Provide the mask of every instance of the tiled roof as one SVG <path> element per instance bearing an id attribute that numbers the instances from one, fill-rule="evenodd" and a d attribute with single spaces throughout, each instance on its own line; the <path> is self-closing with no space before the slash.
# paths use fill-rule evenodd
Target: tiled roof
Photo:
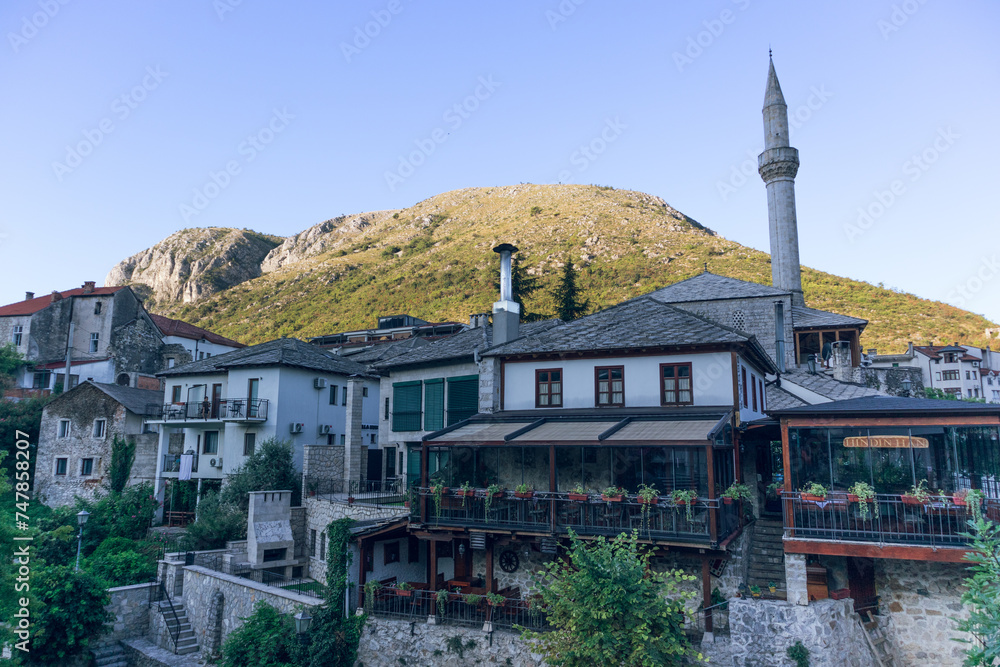
<path id="1" fill-rule="evenodd" d="M 867 325 L 867 320 L 816 309 L 800 306 L 792 306 L 792 320 L 794 329 L 824 327 L 863 327 Z"/>
<path id="2" fill-rule="evenodd" d="M 627 301 L 597 313 L 546 330 L 535 335 L 529 335 L 485 352 L 483 356 L 590 351 L 608 351 L 641 348 L 736 343 L 751 343 L 766 360 L 771 361 L 754 337 L 659 301 L 648 295 Z"/>
<path id="3" fill-rule="evenodd" d="M 871 413 L 894 416 L 902 414 L 955 413 L 967 414 L 982 413 L 1000 416 L 1000 405 L 968 402 L 969 401 L 879 396 L 868 397 L 837 401 L 776 411 L 789 416 L 819 414 L 848 414 Z"/>
<path id="4" fill-rule="evenodd" d="M 33 314 L 49 306 L 52 302 L 52 294 L 42 296 L 0 307 L 0 317 L 6 316 L 27 315 Z M 100 296 L 113 294 L 126 287 L 120 286 L 98 287 L 85 295 L 83 287 L 65 291 L 59 293 L 63 299 L 73 296 Z"/>
<path id="5" fill-rule="evenodd" d="M 422 337 L 411 337 L 405 339 L 367 344 L 358 351 L 358 347 L 344 346 L 330 350 L 334 355 L 363 364 L 373 364 L 407 354 L 417 348 L 431 344 L 434 339 L 429 340 Z"/>
<path id="6" fill-rule="evenodd" d="M 767 412 L 771 412 L 776 410 L 780 410 L 807 405 L 807 403 L 785 390 L 776 386 L 772 385 L 767 387 L 766 391 L 767 403 Z"/>
<path id="7" fill-rule="evenodd" d="M 174 367 L 158 374 L 166 376 L 221 373 L 231 368 L 253 366 L 288 366 L 349 375 L 368 375 L 365 367 L 354 361 L 331 354 L 318 347 L 294 338 L 282 338 Z"/>
<path id="8" fill-rule="evenodd" d="M 805 368 L 798 368 L 789 370 L 781 376 L 783 382 L 788 381 L 825 397 L 833 401 L 881 395 L 878 390 L 859 384 L 839 381 L 824 373 L 811 374 Z"/>
<path id="9" fill-rule="evenodd" d="M 145 414 L 146 405 L 163 404 L 164 390 L 149 390 L 104 383 L 88 382 L 79 386 L 92 385 L 112 398 L 134 413 L 140 415 Z"/>
<path id="10" fill-rule="evenodd" d="M 246 346 L 239 342 L 222 336 L 203 328 L 178 320 L 150 313 L 150 318 L 165 336 L 175 336 L 195 340 L 204 340 L 221 345 L 241 348 Z"/>
<path id="11" fill-rule="evenodd" d="M 707 271 L 698 275 L 662 288 L 646 295 L 664 303 L 676 303 L 744 298 L 788 296 L 790 293 L 774 287 L 727 277 L 711 273 Z"/>
<path id="12" fill-rule="evenodd" d="M 963 347 L 952 345 L 944 345 L 940 346 L 914 346 L 914 350 L 932 359 L 941 358 L 943 352 L 952 352 L 961 353 L 960 361 L 981 361 L 981 359 L 970 354 Z"/>
<path id="13" fill-rule="evenodd" d="M 492 324 L 481 327 L 473 328 L 430 343 L 411 352 L 380 363 L 373 364 L 375 368 L 389 368 L 446 361 L 473 357 L 475 349 L 483 351 L 492 345 Z M 560 320 L 555 319 L 535 322 L 521 323 L 518 328 L 522 338 L 516 339 L 513 343 L 534 338 L 538 334 L 562 324 Z"/>

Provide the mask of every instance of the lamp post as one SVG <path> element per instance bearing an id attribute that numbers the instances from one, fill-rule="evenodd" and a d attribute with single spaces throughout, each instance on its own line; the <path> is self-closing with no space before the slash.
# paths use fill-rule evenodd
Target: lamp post
<path id="1" fill-rule="evenodd" d="M 78 548 L 76 562 L 75 571 L 79 571 L 79 566 L 82 542 L 83 527 L 86 523 L 89 517 L 89 513 L 85 510 L 81 510 L 77 515 L 77 519 L 80 530 L 78 536 Z"/>
<path id="2" fill-rule="evenodd" d="M 909 397 L 912 384 L 910 379 L 904 379 L 902 382 L 902 386 L 906 397 Z"/>
<path id="3" fill-rule="evenodd" d="M 301 645 L 304 651 L 307 644 L 307 634 L 312 622 L 312 617 L 305 608 L 301 610 L 293 616 L 295 628 L 297 634 Z"/>

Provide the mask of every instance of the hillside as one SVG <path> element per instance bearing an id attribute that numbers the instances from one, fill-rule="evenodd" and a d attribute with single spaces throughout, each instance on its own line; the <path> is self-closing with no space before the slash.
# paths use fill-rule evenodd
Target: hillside
<path id="1" fill-rule="evenodd" d="M 578 282 L 595 310 L 700 273 L 705 262 L 714 273 L 770 284 L 770 256 L 721 237 L 652 195 L 597 186 L 523 184 L 515 186 L 464 189 L 437 195 L 406 209 L 346 216 L 329 220 L 285 240 L 266 237 L 275 246 L 259 261 L 258 274 L 199 300 L 177 298 L 177 289 L 164 285 L 153 290 L 154 311 L 183 319 L 250 344 L 285 335 L 304 337 L 373 326 L 378 315 L 406 313 L 425 319 L 466 321 L 472 312 L 487 312 L 497 296 L 491 284 L 497 262 L 490 248 L 503 241 L 518 245 L 520 261 L 543 286 L 527 304 L 532 312 L 554 312 L 549 291 L 566 257 L 580 269 Z M 983 317 L 937 302 L 804 268 L 803 283 L 807 305 L 868 319 L 870 323 L 861 344 L 886 352 L 904 349 L 907 341 L 959 341 L 986 346 L 984 329 L 991 324 Z"/>

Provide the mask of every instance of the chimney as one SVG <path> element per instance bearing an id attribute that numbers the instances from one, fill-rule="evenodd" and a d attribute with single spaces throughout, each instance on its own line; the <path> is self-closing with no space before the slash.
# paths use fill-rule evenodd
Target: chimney
<path id="1" fill-rule="evenodd" d="M 511 254 L 518 250 L 514 245 L 504 243 L 492 249 L 501 256 L 500 295 L 500 300 L 493 304 L 493 345 L 499 345 L 518 338 L 520 306 L 513 299 Z"/>
<path id="2" fill-rule="evenodd" d="M 54 290 L 51 295 L 51 302 L 53 303 L 58 301 L 62 299 L 63 298 L 60 292 Z"/>
<path id="3" fill-rule="evenodd" d="M 25 294 L 25 301 L 31 300 L 35 297 L 35 293 L 34 292 L 26 291 Z"/>
<path id="4" fill-rule="evenodd" d="M 779 373 L 785 373 L 785 351 L 784 328 L 784 303 L 780 300 L 774 301 L 775 317 L 776 360 Z"/>
<path id="5" fill-rule="evenodd" d="M 868 355 L 869 357 L 873 357 L 877 356 L 877 348 L 869 348 L 868 351 Z"/>
<path id="6" fill-rule="evenodd" d="M 470 316 L 470 327 L 474 329 L 481 328 L 486 325 L 489 321 L 489 313 L 476 313 L 471 315 Z"/>
<path id="7" fill-rule="evenodd" d="M 95 286 L 95 281 L 85 281 L 82 286 L 84 294 L 90 294 L 94 292 Z"/>
<path id="8" fill-rule="evenodd" d="M 914 345 L 912 341 L 910 341 L 909 343 L 908 341 L 907 355 L 911 357 L 914 355 Z"/>
<path id="9" fill-rule="evenodd" d="M 834 379 L 843 382 L 849 382 L 853 381 L 852 355 L 850 341 L 837 341 L 832 344 L 833 352 L 831 361 Z"/>

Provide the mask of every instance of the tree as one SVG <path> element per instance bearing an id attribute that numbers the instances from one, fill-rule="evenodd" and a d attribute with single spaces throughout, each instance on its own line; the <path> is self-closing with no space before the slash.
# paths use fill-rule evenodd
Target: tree
<path id="1" fill-rule="evenodd" d="M 70 566 L 50 566 L 33 569 L 30 585 L 32 620 L 33 625 L 30 642 L 30 652 L 26 653 L 17 650 L 13 652 L 24 664 L 37 665 L 48 665 L 70 663 L 72 658 L 79 656 L 87 649 L 90 640 L 101 635 L 106 622 L 113 620 L 114 616 L 104 608 L 111 601 L 104 581 L 84 569 L 77 572 Z"/>
<path id="2" fill-rule="evenodd" d="M 680 591 L 680 583 L 694 581 L 697 577 L 682 574 L 679 570 L 657 573 L 649 571 L 649 554 L 639 547 L 637 533 L 622 534 L 610 541 L 600 536 L 594 543 L 586 544 L 570 531 L 571 544 L 566 559 L 550 562 L 536 577 L 535 588 L 552 629 L 548 632 L 523 631 L 521 636 L 536 643 L 552 667 L 591 667 L 595 665 L 618 665 L 625 667 L 682 664 L 693 652 L 683 632 L 683 602 L 697 596 L 693 591 Z"/>
<path id="3" fill-rule="evenodd" d="M 303 664 L 299 659 L 300 650 L 292 619 L 266 603 L 258 602 L 251 616 L 245 620 L 244 624 L 229 634 L 223 645 L 221 658 L 219 664 L 223 667 L 292 667 Z"/>
<path id="4" fill-rule="evenodd" d="M 564 263 L 561 277 L 552 292 L 552 296 L 556 303 L 556 317 L 566 322 L 576 319 L 584 315 L 589 307 L 589 300 L 580 300 L 580 291 L 576 284 L 576 275 L 572 264 L 567 257 Z"/>
<path id="5" fill-rule="evenodd" d="M 929 399 L 950 400 L 957 400 L 955 394 L 944 392 L 941 388 L 928 387 L 924 388 L 925 397 Z"/>
<path id="6" fill-rule="evenodd" d="M 126 488 L 134 461 L 136 445 L 135 438 L 124 439 L 115 433 L 112 446 L 111 462 L 108 477 L 108 486 L 111 491 L 120 493 Z"/>
<path id="7" fill-rule="evenodd" d="M 43 407 L 52 399 L 45 397 L 14 401 L 0 399 L 0 447 L 9 454 L 8 465 L 14 460 L 16 441 L 26 439 L 30 443 L 28 452 L 33 462 L 36 458 L 36 453 L 40 430 L 40 425 Z M 32 464 L 30 471 L 33 477 L 35 466 Z M 19 430 L 23 434 L 27 434 L 27 439 L 18 434 Z"/>
<path id="8" fill-rule="evenodd" d="M 523 302 L 540 288 L 538 278 L 527 273 L 516 256 L 511 256 L 511 272 L 513 300 L 520 305 L 521 313 L 521 321 L 528 322 L 544 319 L 545 314 L 530 312 Z M 499 276 L 499 257 L 492 273 L 493 277 L 492 284 L 495 293 L 499 294 L 501 288 Z"/>
<path id="9" fill-rule="evenodd" d="M 11 342 L 0 346 L 0 393 L 7 388 L 16 383 L 17 372 L 25 365 L 25 359 L 17 350 Z"/>
<path id="10" fill-rule="evenodd" d="M 0 559 L 0 590 L 7 592 L 0 596 L 0 617 L 16 623 L 14 615 L 19 596 L 15 594 L 15 578 L 18 567 L 17 560 L 9 555 Z M 4 468 L 0 468 L 0 500 L 3 504 L 3 512 L 0 512 L 0 545 L 4 545 L 4 550 L 8 549 L 8 545 L 15 545 L 15 518 L 13 505 L 8 512 L 7 503 L 13 501 L 11 484 L 8 480 L 8 471 Z M 0 623 L 0 646 L 6 646 L 14 637 L 11 626 L 7 623 Z M 7 452 L 0 451 L 0 464 L 2 464 Z"/>
<path id="11" fill-rule="evenodd" d="M 958 622 L 958 629 L 972 634 L 973 640 L 963 639 L 957 640 L 970 646 L 965 649 L 966 658 L 964 663 L 967 667 L 976 666 L 989 667 L 1000 663 L 1000 525 L 981 517 L 976 523 L 969 522 L 974 531 L 972 545 L 973 551 L 965 554 L 965 559 L 973 563 L 968 567 L 969 575 L 965 580 L 967 589 L 962 595 L 961 601 L 969 611 L 969 618 Z"/>
<path id="12" fill-rule="evenodd" d="M 184 548 L 192 550 L 202 550 L 222 548 L 228 540 L 243 539 L 246 535 L 248 515 L 243 513 L 238 506 L 228 503 L 223 503 L 215 491 L 210 491 L 205 493 L 198 507 L 198 513 L 196 521 L 188 526 L 183 542 Z"/>
<path id="13" fill-rule="evenodd" d="M 296 472 L 293 461 L 291 442 L 277 439 L 271 438 L 264 441 L 248 459 L 230 475 L 227 484 L 222 490 L 221 499 L 223 503 L 232 504 L 240 508 L 244 515 L 248 515 L 250 492 L 269 490 L 291 490 L 292 494 L 291 503 L 293 507 L 301 503 L 300 475 Z"/>

